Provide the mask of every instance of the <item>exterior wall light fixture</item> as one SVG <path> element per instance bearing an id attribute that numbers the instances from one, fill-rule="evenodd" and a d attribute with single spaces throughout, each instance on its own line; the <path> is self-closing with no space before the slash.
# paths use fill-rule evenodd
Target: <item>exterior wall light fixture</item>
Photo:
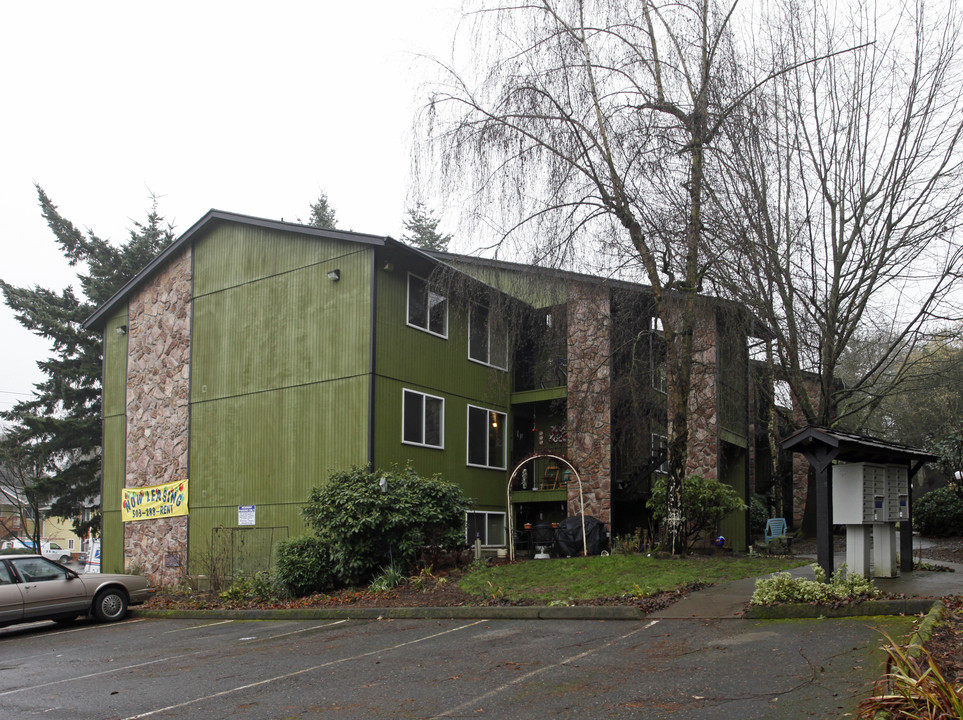
<path id="1" fill-rule="evenodd" d="M 121 325 L 116 328 L 117 335 L 126 335 L 128 330 L 128 326 L 126 325 Z"/>
<path id="2" fill-rule="evenodd" d="M 332 281 L 336 282 L 340 280 L 340 269 L 334 269 L 327 272 L 327 278 Z"/>

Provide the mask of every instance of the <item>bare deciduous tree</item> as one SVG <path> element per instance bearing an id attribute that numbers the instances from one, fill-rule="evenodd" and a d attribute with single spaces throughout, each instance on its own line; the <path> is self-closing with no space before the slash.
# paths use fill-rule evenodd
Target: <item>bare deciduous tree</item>
<path id="1" fill-rule="evenodd" d="M 37 486 L 42 464 L 38 462 L 33 451 L 29 448 L 5 441 L 0 447 L 0 528 L 0 533 L 5 537 L 30 538 L 39 549 L 41 526 L 41 506 L 42 494 Z"/>
<path id="2" fill-rule="evenodd" d="M 734 136 L 728 169 L 730 176 L 726 233 L 740 244 L 722 260 L 729 261 L 728 289 L 767 321 L 777 334 L 776 359 L 807 421 L 825 425 L 840 424 L 879 397 L 879 384 L 897 385 L 911 374 L 917 344 L 930 341 L 961 317 L 955 293 L 963 266 L 963 250 L 956 237 L 963 214 L 963 63 L 959 21 L 952 9 L 937 19 L 928 17 L 922 2 L 887 15 L 875 12 L 874 4 L 857 3 L 848 25 L 835 24 L 833 11 L 820 0 L 811 0 L 804 9 L 796 2 L 775 26 L 781 29 L 775 44 L 790 56 L 776 59 L 793 66 L 797 57 L 826 55 L 839 45 L 859 46 L 850 52 L 799 65 L 757 95 L 749 132 Z M 873 338 L 867 349 L 873 353 L 844 384 L 834 382 L 844 353 L 865 338 Z"/>
<path id="3" fill-rule="evenodd" d="M 497 231 L 499 251 L 517 240 L 536 264 L 563 264 L 599 273 L 616 272 L 649 283 L 662 322 L 667 350 L 669 440 L 668 545 L 674 552 L 684 547 L 680 499 L 688 452 L 688 426 L 696 299 L 708 272 L 704 225 L 713 147 L 726 140 L 720 132 L 754 83 L 740 83 L 731 29 L 736 2 L 721 5 L 713 0 L 667 2 L 608 0 L 545 0 L 531 4 L 483 6 L 470 16 L 476 21 L 471 43 L 475 64 L 466 70 L 447 64 L 444 83 L 435 89 L 426 112 L 431 149 L 439 155 L 445 189 L 463 189 L 475 202 L 476 215 Z"/>
<path id="4" fill-rule="evenodd" d="M 774 28 L 772 62 L 794 68 L 755 94 L 742 124 L 729 125 L 731 152 L 727 157 L 728 193 L 720 198 L 724 228 L 720 235 L 736 244 L 717 246 L 720 277 L 728 277 L 727 290 L 766 321 L 777 337 L 772 349 L 778 374 L 790 384 L 800 420 L 821 426 L 849 426 L 918 372 L 922 344 L 932 345 L 960 318 L 959 285 L 963 254 L 958 238 L 963 208 L 963 64 L 959 18 L 952 6 L 935 16 L 922 0 L 882 7 L 872 2 L 855 2 L 843 9 L 820 0 L 785 3 L 767 26 Z M 841 366 L 847 352 L 859 354 L 861 361 Z M 823 57 L 818 63 L 799 63 L 805 57 Z M 834 55 L 844 45 L 856 49 Z"/>

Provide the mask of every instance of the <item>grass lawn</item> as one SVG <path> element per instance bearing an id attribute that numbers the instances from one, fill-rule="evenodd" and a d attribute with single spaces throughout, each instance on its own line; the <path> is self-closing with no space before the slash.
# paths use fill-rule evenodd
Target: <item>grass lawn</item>
<path id="1" fill-rule="evenodd" d="M 659 558 L 640 555 L 614 555 L 544 560 L 531 560 L 482 568 L 466 575 L 458 582 L 461 589 L 473 595 L 510 601 L 529 600 L 547 603 L 554 601 L 581 601 L 622 596 L 645 597 L 661 592 L 670 591 L 697 582 L 716 583 L 769 574 L 805 565 L 812 561 L 793 557 L 747 556 L 691 556 L 683 558 Z"/>

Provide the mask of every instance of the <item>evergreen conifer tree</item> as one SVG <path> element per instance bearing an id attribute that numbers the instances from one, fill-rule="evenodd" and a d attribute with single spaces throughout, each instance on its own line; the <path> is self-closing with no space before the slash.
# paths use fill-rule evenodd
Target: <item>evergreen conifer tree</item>
<path id="1" fill-rule="evenodd" d="M 116 247 L 88 230 L 85 234 L 62 216 L 39 184 L 37 188 L 42 214 L 69 264 L 79 268 L 80 296 L 70 286 L 59 291 L 38 287 L 15 287 L 0 278 L 0 292 L 22 326 L 51 342 L 52 354 L 38 363 L 46 378 L 35 386 L 35 395 L 1 414 L 11 425 L 1 443 L 12 448 L 28 449 L 41 471 L 36 484 L 50 505 L 50 515 L 72 519 L 76 532 L 83 537 L 91 529 L 99 532 L 99 516 L 85 517 L 84 510 L 100 493 L 102 339 L 99 333 L 82 329 L 81 323 L 174 239 L 173 228 L 158 214 L 156 198 L 144 223 L 135 223 L 126 242 Z"/>
<path id="2" fill-rule="evenodd" d="M 410 208 L 407 212 L 408 217 L 404 222 L 404 226 L 407 232 L 402 239 L 408 244 L 425 250 L 446 252 L 452 235 L 442 235 L 436 230 L 440 220 L 433 217 L 430 212 L 422 202 L 417 202 L 414 208 Z"/>
<path id="3" fill-rule="evenodd" d="M 329 202 L 326 192 L 321 191 L 319 195 L 318 200 L 310 206 L 311 212 L 308 225 L 324 229 L 337 229 L 337 221 L 335 211 Z"/>

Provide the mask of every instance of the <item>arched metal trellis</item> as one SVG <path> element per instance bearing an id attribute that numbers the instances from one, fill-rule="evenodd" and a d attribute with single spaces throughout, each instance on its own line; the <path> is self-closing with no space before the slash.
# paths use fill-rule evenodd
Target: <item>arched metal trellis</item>
<path id="1" fill-rule="evenodd" d="M 578 484 L 579 498 L 579 511 L 582 525 L 583 555 L 587 555 L 587 542 L 585 528 L 585 520 L 583 490 L 581 480 L 577 469 L 568 459 L 560 455 L 551 453 L 537 453 L 526 457 L 517 464 L 510 475 L 507 486 L 508 529 L 509 557 L 514 562 L 515 556 L 514 514 L 512 505 L 512 485 L 518 472 L 525 465 L 534 460 L 545 458 L 555 460 L 562 463 L 570 469 Z"/>

